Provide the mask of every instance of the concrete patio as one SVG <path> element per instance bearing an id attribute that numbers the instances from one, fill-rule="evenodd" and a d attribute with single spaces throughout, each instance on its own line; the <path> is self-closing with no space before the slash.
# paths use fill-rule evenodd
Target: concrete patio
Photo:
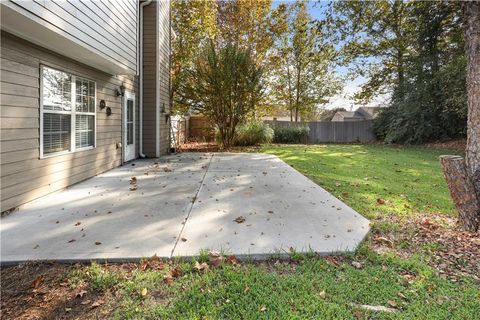
<path id="1" fill-rule="evenodd" d="M 354 251 L 370 229 L 368 220 L 275 156 L 263 154 L 241 153 L 184 153 L 163 157 L 157 160 L 138 160 L 75 185 L 64 191 L 47 196 L 25 205 L 20 210 L 1 219 L 1 263 L 6 264 L 29 260 L 83 261 L 94 259 L 116 261 L 130 260 L 156 255 L 163 258 L 197 256 L 202 249 L 224 251 L 242 258 L 263 259 L 273 254 L 287 254 L 292 248 L 298 251 L 313 251 L 323 255 Z M 132 177 L 136 177 L 136 184 L 130 183 Z"/>

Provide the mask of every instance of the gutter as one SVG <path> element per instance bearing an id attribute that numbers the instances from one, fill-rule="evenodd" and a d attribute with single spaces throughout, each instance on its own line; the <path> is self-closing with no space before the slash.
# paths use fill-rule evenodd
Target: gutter
<path id="1" fill-rule="evenodd" d="M 146 156 L 143 152 L 143 8 L 148 5 L 152 2 L 152 0 L 148 0 L 140 3 L 139 14 L 139 57 L 138 61 L 139 67 L 139 156 L 144 159 Z"/>

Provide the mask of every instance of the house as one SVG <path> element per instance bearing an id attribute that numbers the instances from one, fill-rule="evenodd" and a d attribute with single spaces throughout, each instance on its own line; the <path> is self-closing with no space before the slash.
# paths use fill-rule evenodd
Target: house
<path id="1" fill-rule="evenodd" d="M 170 151 L 169 127 L 170 53 L 170 1 L 145 1 L 127 0 L 105 1 L 37 1 L 6 0 L 1 2 L 1 68 L 0 83 L 1 156 L 1 212 L 7 211 L 32 200 L 59 190 L 140 157 L 157 157 Z"/>
<path id="2" fill-rule="evenodd" d="M 354 111 L 340 111 L 336 112 L 331 121 L 335 122 L 350 121 L 358 121 L 371 120 L 375 118 L 380 110 L 380 107 L 361 107 Z"/>

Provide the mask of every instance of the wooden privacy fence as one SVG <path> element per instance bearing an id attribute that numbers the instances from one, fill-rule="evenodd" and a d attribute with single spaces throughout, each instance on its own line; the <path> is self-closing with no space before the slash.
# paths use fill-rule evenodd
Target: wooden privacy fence
<path id="1" fill-rule="evenodd" d="M 376 140 L 373 131 L 373 120 L 366 120 L 362 121 L 333 122 L 327 121 L 305 122 L 304 123 L 285 121 L 264 121 L 272 127 L 297 127 L 308 126 L 310 130 L 309 132 L 308 143 L 316 144 L 317 143 L 341 143 L 368 142 Z"/>

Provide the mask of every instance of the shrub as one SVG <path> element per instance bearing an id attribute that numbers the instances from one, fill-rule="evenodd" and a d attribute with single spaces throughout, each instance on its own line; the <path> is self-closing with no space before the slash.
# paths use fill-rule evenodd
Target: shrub
<path id="1" fill-rule="evenodd" d="M 271 143 L 273 139 L 274 133 L 273 129 L 267 124 L 259 121 L 254 121 L 238 126 L 236 130 L 235 141 L 234 140 L 235 145 L 242 146 L 251 146 L 260 144 L 265 143 Z"/>
<path id="2" fill-rule="evenodd" d="M 309 127 L 305 126 L 299 127 L 274 127 L 274 135 L 273 142 L 278 143 L 306 143 L 308 138 L 309 132 Z"/>

